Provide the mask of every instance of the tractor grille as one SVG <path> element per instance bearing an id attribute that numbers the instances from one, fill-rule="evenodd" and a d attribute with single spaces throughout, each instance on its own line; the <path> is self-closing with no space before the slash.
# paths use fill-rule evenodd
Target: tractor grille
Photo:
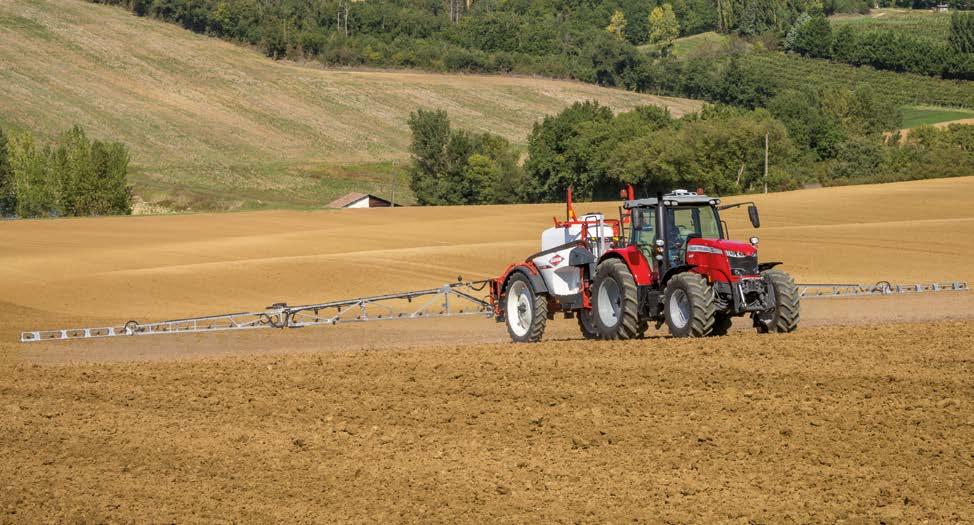
<path id="1" fill-rule="evenodd" d="M 732 273 L 737 276 L 750 275 L 759 275 L 757 256 L 753 255 L 754 256 L 734 257 L 729 257 L 729 262 Z"/>

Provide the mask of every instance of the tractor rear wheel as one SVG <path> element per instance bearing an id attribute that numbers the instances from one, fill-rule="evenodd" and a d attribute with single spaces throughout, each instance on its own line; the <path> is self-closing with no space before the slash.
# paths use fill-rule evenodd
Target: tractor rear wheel
<path id="1" fill-rule="evenodd" d="M 771 288 L 775 301 L 775 307 L 770 310 L 753 315 L 755 329 L 760 333 L 778 332 L 783 333 L 796 331 L 800 318 L 800 305 L 798 289 L 790 275 L 782 271 L 772 269 L 762 272 L 762 276 Z"/>
<path id="2" fill-rule="evenodd" d="M 608 259 L 598 265 L 592 285 L 592 311 L 598 336 L 603 339 L 630 339 L 639 336 L 638 302 L 636 285 L 633 277 L 625 263 L 618 259 Z"/>
<path id="3" fill-rule="evenodd" d="M 547 296 L 536 293 L 529 279 L 521 273 L 517 273 L 510 278 L 505 288 L 504 311 L 505 320 L 509 334 L 514 342 L 537 342 L 542 338 L 546 325 L 548 310 Z"/>
<path id="4" fill-rule="evenodd" d="M 593 317 L 593 310 L 580 309 L 577 313 L 578 324 L 582 334 L 585 339 L 598 339 L 598 335 Z"/>
<path id="5" fill-rule="evenodd" d="M 671 335 L 675 337 L 703 337 L 708 335 L 712 332 L 715 320 L 715 310 L 713 293 L 703 276 L 690 272 L 685 272 L 672 277 L 666 284 L 664 295 L 665 318 Z"/>

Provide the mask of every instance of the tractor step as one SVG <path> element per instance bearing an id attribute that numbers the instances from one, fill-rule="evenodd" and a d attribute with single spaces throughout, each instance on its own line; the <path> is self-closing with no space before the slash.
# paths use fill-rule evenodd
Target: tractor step
<path id="1" fill-rule="evenodd" d="M 491 316 L 493 311 L 490 301 L 474 295 L 487 285 L 487 281 L 451 283 L 437 288 L 289 307 L 286 303 L 276 303 L 261 311 L 244 312 L 187 318 L 142 324 L 135 321 L 108 327 L 28 331 L 21 333 L 21 342 L 86 339 L 128 336 L 248 330 L 270 328 L 297 328 L 313 326 L 335 325 L 341 323 L 465 316 Z"/>
<path id="2" fill-rule="evenodd" d="M 955 291 L 969 291 L 967 282 L 929 283 L 921 283 L 905 285 L 897 284 L 892 284 L 887 281 L 880 281 L 872 285 L 852 284 L 797 284 L 800 299 L 833 298 L 840 298 L 864 296 L 884 296 L 900 294 L 912 294 Z"/>

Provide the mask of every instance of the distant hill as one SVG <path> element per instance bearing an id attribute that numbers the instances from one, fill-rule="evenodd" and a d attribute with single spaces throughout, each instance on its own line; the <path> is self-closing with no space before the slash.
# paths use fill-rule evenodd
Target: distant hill
<path id="1" fill-rule="evenodd" d="M 136 193 L 146 200 L 177 208 L 210 209 L 275 206 L 318 206 L 352 189 L 384 193 L 389 190 L 391 161 L 405 159 L 410 134 L 405 122 L 410 112 L 421 106 L 446 109 L 456 126 L 475 131 L 491 131 L 523 144 L 532 124 L 543 115 L 553 113 L 576 101 L 595 99 L 619 111 L 643 104 L 665 104 L 676 116 L 700 108 L 701 102 L 633 93 L 574 82 L 503 76 L 448 75 L 401 71 L 328 70 L 269 60 L 256 51 L 192 33 L 170 24 L 136 16 L 118 8 L 70 0 L 5 0 L 0 7 L 0 127 L 30 130 L 43 136 L 80 122 L 96 137 L 124 141 L 131 147 Z M 407 180 L 400 178 L 397 191 L 402 199 Z"/>

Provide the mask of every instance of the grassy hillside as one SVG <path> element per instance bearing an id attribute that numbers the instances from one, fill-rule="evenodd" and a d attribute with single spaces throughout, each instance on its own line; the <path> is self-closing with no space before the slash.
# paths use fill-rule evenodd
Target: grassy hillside
<path id="1" fill-rule="evenodd" d="M 951 15 L 947 13 L 933 12 L 928 10 L 898 9 L 874 9 L 869 15 L 837 15 L 830 18 L 834 31 L 847 25 L 855 30 L 863 30 L 878 29 L 907 31 L 915 35 L 919 35 L 936 40 L 947 40 L 950 30 L 950 21 Z"/>
<path id="2" fill-rule="evenodd" d="M 902 128 L 911 128 L 923 125 L 928 125 L 959 120 L 974 119 L 974 111 L 955 110 L 940 108 L 914 107 L 906 107 L 901 109 L 902 123 Z"/>
<path id="3" fill-rule="evenodd" d="M 71 0 L 6 0 L 0 4 L 0 122 L 0 126 L 50 134 L 80 122 L 95 136 L 122 140 L 131 146 L 136 192 L 148 200 L 172 206 L 207 209 L 272 206 L 317 206 L 350 189 L 389 192 L 391 161 L 405 159 L 409 136 L 406 119 L 419 105 L 446 109 L 458 127 L 501 134 L 516 143 L 523 143 L 534 121 L 575 101 L 593 99 L 617 109 L 655 103 L 668 105 L 675 115 L 699 107 L 699 102 L 649 96 L 577 83 L 528 78 L 443 75 L 410 72 L 327 70 L 271 61 L 255 51 L 191 33 L 170 24 L 134 16 L 121 9 Z M 402 177 L 397 194 L 406 188 Z"/>
<path id="4" fill-rule="evenodd" d="M 858 67 L 829 61 L 776 52 L 752 52 L 743 55 L 745 61 L 756 69 L 769 75 L 781 86 L 787 88 L 798 88 L 808 86 L 816 86 L 824 88 L 868 86 L 877 93 L 899 105 L 974 108 L 974 82 L 949 80 L 911 74 L 877 70 L 867 66 Z"/>
<path id="5" fill-rule="evenodd" d="M 712 31 L 691 35 L 674 40 L 672 49 L 670 51 L 674 56 L 682 58 L 687 56 L 700 49 L 709 46 L 719 46 L 725 44 L 729 39 L 729 36 Z M 639 47 L 642 51 L 650 52 L 659 50 L 660 46 L 656 44 L 646 44 Z"/>

